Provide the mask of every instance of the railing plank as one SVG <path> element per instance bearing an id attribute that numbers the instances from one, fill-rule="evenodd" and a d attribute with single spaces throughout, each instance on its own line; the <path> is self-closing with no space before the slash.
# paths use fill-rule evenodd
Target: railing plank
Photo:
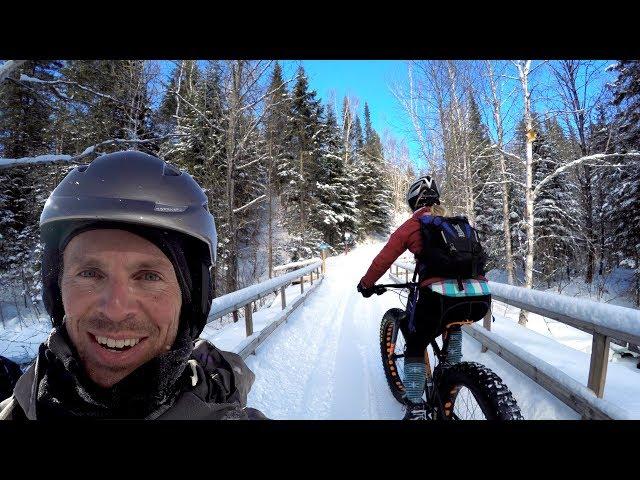
<path id="1" fill-rule="evenodd" d="M 207 323 L 239 309 L 248 303 L 256 301 L 275 292 L 283 286 L 287 286 L 293 281 L 315 269 L 321 265 L 320 260 L 315 264 L 290 272 L 279 277 L 275 277 L 259 284 L 253 285 L 245 288 L 214 299 L 207 319 Z"/>
<path id="2" fill-rule="evenodd" d="M 590 300 L 573 298 L 519 287 L 515 287 L 495 282 L 489 282 L 492 298 L 508 304 L 561 322 L 592 334 L 599 334 L 633 343 L 640 343 L 640 310 L 604 304 Z M 553 310 L 543 305 L 552 301 L 554 297 L 560 297 L 561 302 L 557 302 Z M 612 312 L 617 318 L 616 322 L 611 321 Z"/>
<path id="3" fill-rule="evenodd" d="M 492 309 L 490 305 L 489 311 L 488 309 L 487 313 L 483 319 L 483 327 L 488 331 L 492 330 L 491 329 L 492 313 Z M 488 348 L 483 344 L 481 350 L 482 353 L 487 352 Z"/>
<path id="4" fill-rule="evenodd" d="M 252 308 L 251 309 L 252 303 L 248 303 L 248 304 L 244 306 L 245 314 L 245 318 L 246 334 L 247 338 L 253 334 Z"/>
<path id="5" fill-rule="evenodd" d="M 609 345 L 609 338 L 600 334 L 595 334 L 593 337 L 592 348 L 588 381 L 588 387 L 595 392 L 598 398 L 602 398 L 604 394 L 604 390 L 608 363 Z"/>
<path id="6" fill-rule="evenodd" d="M 533 380 L 584 417 L 591 419 L 629 419 L 630 415 L 624 410 L 598 397 L 589 389 L 551 365 L 543 361 L 502 337 L 473 324 L 463 327 L 463 331 L 475 339 Z"/>
<path id="7" fill-rule="evenodd" d="M 618 339 L 632 343 L 640 343 L 640 312 L 636 310 L 599 303 L 590 300 L 570 298 L 565 296 L 497 283 L 489 282 L 493 299 L 564 323 L 593 335 L 593 346 L 587 387 L 572 379 L 558 369 L 546 363 L 505 339 L 496 342 L 497 335 L 490 333 L 491 321 L 491 310 L 483 320 L 484 330 L 478 325 L 464 327 L 466 332 L 481 343 L 483 352 L 491 350 L 496 353 L 579 413 L 585 418 L 629 418 L 627 412 L 603 401 L 604 390 L 608 360 L 609 344 L 612 338 Z M 389 272 L 390 279 L 400 284 L 399 268 L 405 269 L 405 277 L 415 266 L 404 262 L 394 262 L 397 277 Z"/>
<path id="8" fill-rule="evenodd" d="M 282 309 L 284 310 L 286 307 L 286 287 L 284 286 L 282 286 L 280 290 L 281 294 L 281 299 Z"/>

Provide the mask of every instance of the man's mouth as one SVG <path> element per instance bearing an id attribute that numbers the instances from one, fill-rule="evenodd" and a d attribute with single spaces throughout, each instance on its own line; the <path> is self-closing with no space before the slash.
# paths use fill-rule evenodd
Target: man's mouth
<path id="1" fill-rule="evenodd" d="M 113 339 L 108 337 L 102 336 L 98 336 L 94 335 L 95 340 L 99 345 L 107 350 L 115 352 L 122 352 L 128 350 L 138 344 L 142 339 L 140 338 L 118 339 Z"/>

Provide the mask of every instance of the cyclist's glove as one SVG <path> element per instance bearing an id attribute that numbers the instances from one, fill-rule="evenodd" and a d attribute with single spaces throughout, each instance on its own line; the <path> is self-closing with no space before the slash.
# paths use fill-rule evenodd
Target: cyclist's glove
<path id="1" fill-rule="evenodd" d="M 372 296 L 375 292 L 375 288 L 374 287 L 368 288 L 364 287 L 360 282 L 357 287 L 357 291 L 361 293 L 363 297 L 368 298 Z"/>

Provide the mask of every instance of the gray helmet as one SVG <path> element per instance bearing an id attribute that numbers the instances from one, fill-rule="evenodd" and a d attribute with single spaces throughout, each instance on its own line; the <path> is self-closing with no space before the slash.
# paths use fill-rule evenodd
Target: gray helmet
<path id="1" fill-rule="evenodd" d="M 207 246 L 209 253 L 209 263 L 214 264 L 216 259 L 217 233 L 214 219 L 208 208 L 208 200 L 203 190 L 190 175 L 156 157 L 136 151 L 124 151 L 101 156 L 88 165 L 79 166 L 70 171 L 51 194 L 46 202 L 40 218 L 41 236 L 44 244 L 56 238 L 62 239 L 69 228 L 74 229 L 79 221 L 116 221 L 143 225 L 177 231 L 199 240 Z"/>
<path id="2" fill-rule="evenodd" d="M 411 210 L 415 211 L 424 206 L 431 206 L 435 204 L 440 204 L 439 194 L 435 180 L 430 175 L 426 175 L 419 178 L 411 184 L 407 192 L 406 199 Z"/>
<path id="3" fill-rule="evenodd" d="M 198 266 L 195 270 L 194 288 L 200 295 L 201 301 L 194 302 L 195 314 L 193 334 L 199 334 L 204 326 L 213 295 L 212 266 L 216 260 L 217 234 L 213 215 L 209 212 L 206 194 L 190 175 L 156 157 L 136 151 L 125 151 L 100 156 L 89 164 L 73 168 L 53 191 L 46 202 L 40 218 L 41 241 L 44 247 L 42 263 L 43 299 L 54 324 L 59 324 L 64 313 L 57 278 L 61 258 L 63 243 L 73 232 L 96 223 L 133 225 L 176 232 L 189 241 L 188 257 L 197 257 Z"/>

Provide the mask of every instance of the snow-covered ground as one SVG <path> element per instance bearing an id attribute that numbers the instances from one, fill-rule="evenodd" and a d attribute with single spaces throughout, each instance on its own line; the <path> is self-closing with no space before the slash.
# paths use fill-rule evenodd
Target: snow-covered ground
<path id="1" fill-rule="evenodd" d="M 392 397 L 383 376 L 378 345 L 379 323 L 386 309 L 402 305 L 399 297 L 391 292 L 365 299 L 356 292 L 355 286 L 382 244 L 370 243 L 327 261 L 327 276 L 321 288 L 290 317 L 289 321 L 271 336 L 247 361 L 256 374 L 256 381 L 249 397 L 250 404 L 262 410 L 272 418 L 287 419 L 398 419 L 403 409 Z M 568 331 L 553 339 L 535 331 L 541 327 L 533 317 L 530 323 L 533 329 L 527 329 L 517 324 L 517 314 L 504 316 L 498 311 L 492 329 L 521 347 L 560 369 L 579 382 L 586 384 L 590 354 L 559 342 L 573 340 Z M 580 416 L 551 394 L 491 352 L 481 353 L 479 344 L 466 334 L 463 349 L 464 359 L 483 363 L 500 375 L 512 391 L 527 419 L 576 419 Z M 605 399 L 628 410 L 635 417 L 640 418 L 640 375 L 640 371 L 629 369 L 626 364 L 612 362 L 609 366 Z M 584 333 L 568 327 L 579 337 Z"/>
<path id="2" fill-rule="evenodd" d="M 387 309 L 404 306 L 398 295 L 391 292 L 365 299 L 356 290 L 356 284 L 384 243 L 371 240 L 348 253 L 327 259 L 327 275 L 319 288 L 246 361 L 257 377 L 249 396 L 249 405 L 261 409 L 268 417 L 276 419 L 397 419 L 402 417 L 402 406 L 392 397 L 385 380 L 379 354 L 379 322 Z M 557 322 L 531 314 L 528 329 L 517 324 L 518 310 L 499 303 L 494 311 L 496 319 L 492 326 L 493 331 L 557 368 L 584 385 L 587 380 L 591 342 L 590 335 Z M 463 348 L 464 360 L 479 361 L 495 371 L 511 389 L 526 419 L 578 419 L 579 415 L 492 352 L 480 353 L 480 344 L 465 334 Z M 633 363 L 612 357 L 609 365 L 604 398 L 630 412 L 634 418 L 640 418 L 640 372 Z M 48 323 L 25 320 L 21 327 L 15 318 L 0 336 L 0 354 L 14 358 L 33 357 L 40 342 L 45 339 L 49 329 Z M 231 350 L 245 338 L 245 326 L 242 319 L 236 323 L 211 323 L 202 334 L 223 349 Z M 281 310 L 280 297 L 275 297 L 269 306 L 253 314 L 254 331 L 258 331 L 272 321 Z M 287 304 L 291 303 L 300 293 L 300 285 L 290 285 L 287 290 Z M 379 283 L 388 283 L 390 279 L 383 277 Z"/>

